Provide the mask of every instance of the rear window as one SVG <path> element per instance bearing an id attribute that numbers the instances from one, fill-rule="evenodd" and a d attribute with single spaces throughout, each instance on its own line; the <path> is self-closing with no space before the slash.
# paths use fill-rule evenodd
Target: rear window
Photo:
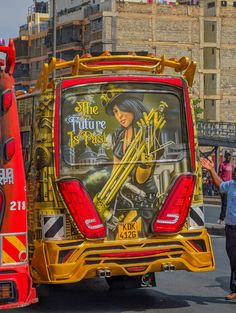
<path id="1" fill-rule="evenodd" d="M 99 166 L 109 164 L 115 164 L 121 162 L 128 162 L 147 163 L 143 157 L 133 158 L 128 157 L 124 158 L 127 149 L 134 141 L 133 150 L 140 149 L 142 142 L 146 144 L 144 151 L 149 157 L 149 162 L 163 162 L 180 160 L 188 154 L 184 107 L 181 102 L 180 92 L 177 88 L 173 88 L 161 85 L 147 84 L 139 84 L 135 83 L 129 84 L 116 83 L 108 84 L 101 84 L 85 85 L 72 87 L 62 91 L 61 110 L 61 142 L 63 167 L 76 167 L 82 171 L 89 171 L 89 167 Z"/>
<path id="2" fill-rule="evenodd" d="M 77 177 L 83 184 L 90 195 L 94 199 L 98 196 L 105 199 L 106 205 L 110 204 L 119 209 L 125 206 L 130 209 L 140 205 L 148 209 L 150 201 L 154 207 L 161 202 L 171 183 L 175 178 L 185 172 L 191 171 L 189 149 L 185 115 L 185 109 L 181 88 L 173 87 L 169 85 L 149 83 L 125 83 L 100 83 L 76 86 L 62 90 L 60 114 L 61 118 L 60 141 L 60 176 L 68 176 Z M 117 193 L 122 194 L 122 201 L 116 201 Z"/>

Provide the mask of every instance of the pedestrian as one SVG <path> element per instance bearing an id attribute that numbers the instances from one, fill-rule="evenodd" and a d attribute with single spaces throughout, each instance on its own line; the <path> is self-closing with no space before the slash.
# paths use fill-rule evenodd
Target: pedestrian
<path id="1" fill-rule="evenodd" d="M 204 168 L 208 170 L 212 178 L 213 182 L 219 189 L 221 193 L 226 193 L 228 197 L 227 198 L 227 205 L 225 219 L 226 248 L 227 253 L 230 263 L 231 270 L 230 287 L 231 292 L 226 296 L 226 300 L 236 300 L 236 166 L 233 170 L 232 179 L 228 181 L 223 181 L 221 177 L 218 176 L 214 168 L 214 162 L 205 158 L 200 159 L 201 164 Z"/>
<path id="2" fill-rule="evenodd" d="M 206 176 L 204 176 L 202 180 L 203 190 L 203 194 L 204 196 L 208 195 L 208 180 Z"/>
<path id="3" fill-rule="evenodd" d="M 213 184 L 212 179 L 209 173 L 208 174 L 207 178 L 208 180 L 208 194 L 209 196 L 213 196 Z"/>
<path id="4" fill-rule="evenodd" d="M 226 151 L 224 157 L 225 158 L 223 162 L 220 163 L 219 168 L 218 174 L 222 181 L 227 181 L 232 180 L 233 166 L 233 165 L 231 162 L 231 153 L 228 151 Z M 224 222 L 226 212 L 227 202 L 227 193 L 220 193 L 221 199 L 221 209 L 219 218 L 217 222 L 219 224 L 223 224 Z"/>

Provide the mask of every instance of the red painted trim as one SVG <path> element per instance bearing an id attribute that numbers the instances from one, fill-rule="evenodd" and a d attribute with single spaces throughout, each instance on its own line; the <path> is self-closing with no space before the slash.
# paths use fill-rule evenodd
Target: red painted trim
<path id="1" fill-rule="evenodd" d="M 163 250 L 139 251 L 129 252 L 105 253 L 98 255 L 101 257 L 121 258 L 130 257 L 136 257 L 149 256 L 158 254 L 163 253 L 170 252 L 170 249 L 163 249 Z"/>
<path id="2" fill-rule="evenodd" d="M 68 88 L 79 84 L 97 83 L 104 82 L 115 82 L 113 81 L 120 82 L 124 82 L 122 81 L 129 82 L 133 81 L 136 82 L 151 82 L 167 84 L 172 85 L 179 87 L 182 87 L 183 83 L 182 79 L 177 77 L 163 77 L 157 76 L 159 77 L 149 76 L 102 76 L 98 77 L 85 77 L 69 79 L 66 79 L 62 81 L 62 89 Z"/>
<path id="3" fill-rule="evenodd" d="M 55 161 L 56 177 L 58 177 L 59 173 L 59 156 L 60 158 L 59 151 L 59 117 L 60 99 L 60 86 L 57 86 L 56 93 L 55 108 L 54 125 L 54 143 L 55 157 Z"/>
<path id="4" fill-rule="evenodd" d="M 191 111 L 189 95 L 188 90 L 188 88 L 186 84 L 184 86 L 185 99 L 186 107 L 187 120 L 188 128 L 187 126 L 188 131 L 189 141 L 191 157 L 192 170 L 195 171 L 195 166 L 196 168 L 195 161 L 195 154 L 194 135 L 194 131 L 192 115 Z"/>

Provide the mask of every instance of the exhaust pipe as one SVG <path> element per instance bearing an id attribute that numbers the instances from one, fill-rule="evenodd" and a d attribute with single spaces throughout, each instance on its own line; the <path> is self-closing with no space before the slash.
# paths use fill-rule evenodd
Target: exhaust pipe
<path id="1" fill-rule="evenodd" d="M 98 277 L 103 278 L 109 278 L 113 275 L 111 275 L 111 271 L 108 269 L 98 269 L 97 272 L 96 271 Z"/>
<path id="2" fill-rule="evenodd" d="M 165 272 L 172 272 L 176 270 L 176 269 L 175 265 L 174 265 L 170 263 L 164 263 L 166 264 L 162 264 L 162 270 Z"/>

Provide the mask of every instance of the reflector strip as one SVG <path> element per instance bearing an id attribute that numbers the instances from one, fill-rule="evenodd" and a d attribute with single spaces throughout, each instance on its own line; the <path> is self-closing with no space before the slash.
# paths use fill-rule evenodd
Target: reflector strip
<path id="1" fill-rule="evenodd" d="M 14 236 L 9 236 L 4 238 L 6 238 L 6 239 L 20 251 L 25 250 L 26 246 L 25 248 L 25 244 L 23 244 L 23 243 L 18 237 Z"/>
<path id="2" fill-rule="evenodd" d="M 2 263 L 5 264 L 12 263 L 16 263 L 16 261 L 14 259 L 9 256 L 11 255 L 8 255 L 4 250 L 2 253 Z"/>
<path id="3" fill-rule="evenodd" d="M 19 253 L 20 251 L 9 241 L 8 240 L 10 236 L 3 238 L 3 252 L 7 253 L 6 254 L 7 262 L 3 257 L 3 263 L 14 263 L 19 262 Z M 3 254 L 4 256 L 4 253 Z"/>
<path id="4" fill-rule="evenodd" d="M 190 227 L 192 228 L 196 228 L 203 227 L 205 223 L 204 213 L 204 209 L 203 206 L 192 206 L 190 209 L 190 216 L 189 214 L 190 220 Z"/>
<path id="5" fill-rule="evenodd" d="M 65 237 L 65 226 L 64 215 L 52 215 L 50 216 L 42 216 L 43 232 L 43 237 L 46 239 L 64 239 Z"/>
<path id="6" fill-rule="evenodd" d="M 22 262 L 20 259 L 20 254 L 23 252 L 27 253 L 26 252 L 26 236 L 24 235 L 20 235 L 18 236 L 4 236 L 2 240 L 2 249 L 3 247 L 2 256 L 2 262 L 3 264 L 14 263 Z"/>

